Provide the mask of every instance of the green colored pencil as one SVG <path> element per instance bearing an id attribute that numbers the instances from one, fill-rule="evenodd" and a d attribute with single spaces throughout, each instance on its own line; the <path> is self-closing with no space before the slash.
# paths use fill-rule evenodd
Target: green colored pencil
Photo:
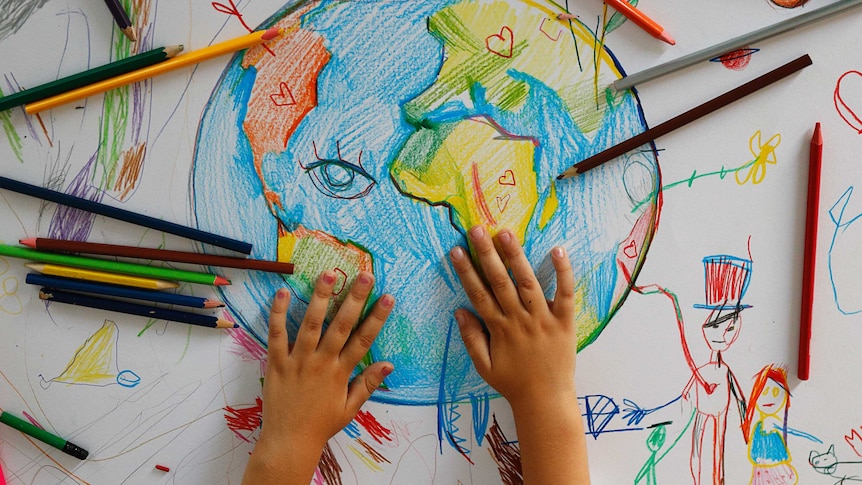
<path id="1" fill-rule="evenodd" d="M 8 95 L 0 98 L 0 111 L 21 105 L 30 103 L 85 86 L 158 63 L 173 57 L 183 50 L 183 45 L 178 45 L 159 48 L 149 51 L 66 77 L 32 88 Z"/>
<path id="2" fill-rule="evenodd" d="M 215 286 L 230 285 L 229 281 L 223 277 L 211 274 L 168 268 L 144 265 L 56 253 L 50 253 L 14 246 L 0 244 L 0 255 L 42 262 L 130 275 L 143 276 L 152 278 L 181 281 Z"/>
<path id="3" fill-rule="evenodd" d="M 84 460 L 88 457 L 89 453 L 84 449 L 77 445 L 46 431 L 4 411 L 0 411 L 0 423 L 5 424 L 64 452 L 79 459 Z"/>

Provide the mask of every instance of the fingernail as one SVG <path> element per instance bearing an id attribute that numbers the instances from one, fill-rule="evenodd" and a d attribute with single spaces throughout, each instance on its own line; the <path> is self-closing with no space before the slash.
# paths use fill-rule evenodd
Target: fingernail
<path id="1" fill-rule="evenodd" d="M 276 298 L 280 300 L 286 298 L 287 294 L 287 289 L 283 288 L 282 288 L 277 291 Z"/>
<path id="2" fill-rule="evenodd" d="M 557 246 L 552 249 L 552 252 L 555 257 L 559 258 L 563 258 L 566 254 L 565 250 L 561 247 Z"/>
<path id="3" fill-rule="evenodd" d="M 394 368 L 395 367 L 390 366 L 386 366 L 381 369 L 381 373 L 384 378 L 388 376 L 393 372 Z"/>
<path id="4" fill-rule="evenodd" d="M 459 312 L 456 312 L 454 316 L 460 328 L 461 327 L 464 325 L 464 319 L 463 315 Z"/>
<path id="5" fill-rule="evenodd" d="M 322 280 L 325 284 L 330 285 L 335 283 L 336 278 L 334 274 L 332 273 L 324 273 L 322 276 Z"/>
<path id="6" fill-rule="evenodd" d="M 370 275 L 367 273 L 360 273 L 358 280 L 359 283 L 364 286 L 368 286 L 372 283 L 372 279 Z"/>
<path id="7" fill-rule="evenodd" d="M 382 296 L 380 302 L 382 307 L 386 309 L 392 308 L 394 305 L 394 297 L 391 297 L 393 296 L 387 294 Z"/>
<path id="8" fill-rule="evenodd" d="M 456 260 L 462 260 L 465 256 L 466 254 L 464 250 L 459 246 L 457 246 L 450 251 L 450 255 L 451 259 Z"/>
<path id="9" fill-rule="evenodd" d="M 498 234 L 498 239 L 504 244 L 508 245 L 510 242 L 512 238 L 511 239 L 511 234 L 507 231 L 503 231 L 499 233 Z"/>
<path id="10" fill-rule="evenodd" d="M 485 230 L 484 227 L 479 225 L 480 226 L 475 226 L 469 231 L 470 235 L 473 240 L 479 240 L 483 238 L 485 234 Z"/>

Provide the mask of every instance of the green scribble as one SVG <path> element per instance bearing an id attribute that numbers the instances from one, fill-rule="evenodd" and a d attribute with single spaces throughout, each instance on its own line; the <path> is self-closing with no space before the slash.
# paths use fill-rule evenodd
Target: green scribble
<path id="1" fill-rule="evenodd" d="M 760 157 L 758 157 L 734 169 L 726 169 L 723 165 L 720 170 L 709 172 L 699 173 L 695 169 L 688 178 L 667 184 L 662 186 L 661 191 L 662 191 L 685 184 L 689 187 L 693 186 L 694 181 L 702 178 L 718 176 L 722 181 L 728 174 L 735 174 L 743 170 L 751 167 L 757 163 Z M 651 202 L 654 198 L 655 194 L 651 193 L 648 197 L 636 204 L 632 210 L 632 213 L 636 213 L 643 204 Z"/>
<path id="2" fill-rule="evenodd" d="M 0 123 L 2 123 L 3 129 L 14 153 L 19 162 L 23 163 L 23 145 L 20 137 L 15 129 L 13 124 L 11 121 L 11 113 L 9 109 L 4 111 L 0 111 Z M 4 95 L 2 89 L 0 89 L 0 98 Z"/>
<path id="3" fill-rule="evenodd" d="M 141 337 L 148 329 L 156 323 L 160 319 L 148 319 L 147 323 L 144 327 L 137 335 L 137 337 Z"/>
<path id="4" fill-rule="evenodd" d="M 616 11 L 610 18 L 604 27 L 605 33 L 609 33 L 619 27 L 627 20 L 625 16 Z M 628 3 L 634 7 L 638 5 L 638 0 L 630 0 Z"/>

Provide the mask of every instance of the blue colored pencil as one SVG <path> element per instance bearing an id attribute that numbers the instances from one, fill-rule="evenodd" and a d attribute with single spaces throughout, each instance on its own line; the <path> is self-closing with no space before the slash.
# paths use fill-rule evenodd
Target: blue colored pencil
<path id="1" fill-rule="evenodd" d="M 0 176 L 0 188 L 13 191 L 18 193 L 112 218 L 213 245 L 249 255 L 253 249 L 251 244 L 162 220 L 64 193 L 14 180 Z"/>
<path id="2" fill-rule="evenodd" d="M 213 328 L 235 328 L 239 326 L 223 319 L 212 316 L 142 305 L 115 300 L 73 293 L 69 293 L 59 290 L 43 287 L 39 293 L 39 298 L 46 301 L 57 302 L 128 314 Z"/>
<path id="3" fill-rule="evenodd" d="M 154 290 L 139 289 L 131 287 L 58 277 L 33 273 L 26 275 L 26 283 L 34 285 L 70 291 L 154 302 L 198 308 L 211 308 L 222 307 L 225 305 L 218 301 L 205 298 Z"/>

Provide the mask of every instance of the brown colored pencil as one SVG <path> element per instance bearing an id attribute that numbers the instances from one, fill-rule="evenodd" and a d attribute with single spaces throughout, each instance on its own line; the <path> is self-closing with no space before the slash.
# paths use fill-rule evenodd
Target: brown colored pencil
<path id="1" fill-rule="evenodd" d="M 560 174 L 557 178 L 562 179 L 574 176 L 596 167 L 646 144 L 670 132 L 702 117 L 800 70 L 812 64 L 811 58 L 806 54 L 755 79 L 685 112 L 642 133 L 607 149 L 576 164 Z"/>
<path id="2" fill-rule="evenodd" d="M 52 252 L 77 253 L 176 262 L 205 265 L 209 266 L 238 268 L 285 274 L 292 274 L 295 266 L 291 263 L 212 255 L 199 253 L 116 245 L 45 238 L 30 238 L 19 240 L 20 244 L 43 251 Z"/>

